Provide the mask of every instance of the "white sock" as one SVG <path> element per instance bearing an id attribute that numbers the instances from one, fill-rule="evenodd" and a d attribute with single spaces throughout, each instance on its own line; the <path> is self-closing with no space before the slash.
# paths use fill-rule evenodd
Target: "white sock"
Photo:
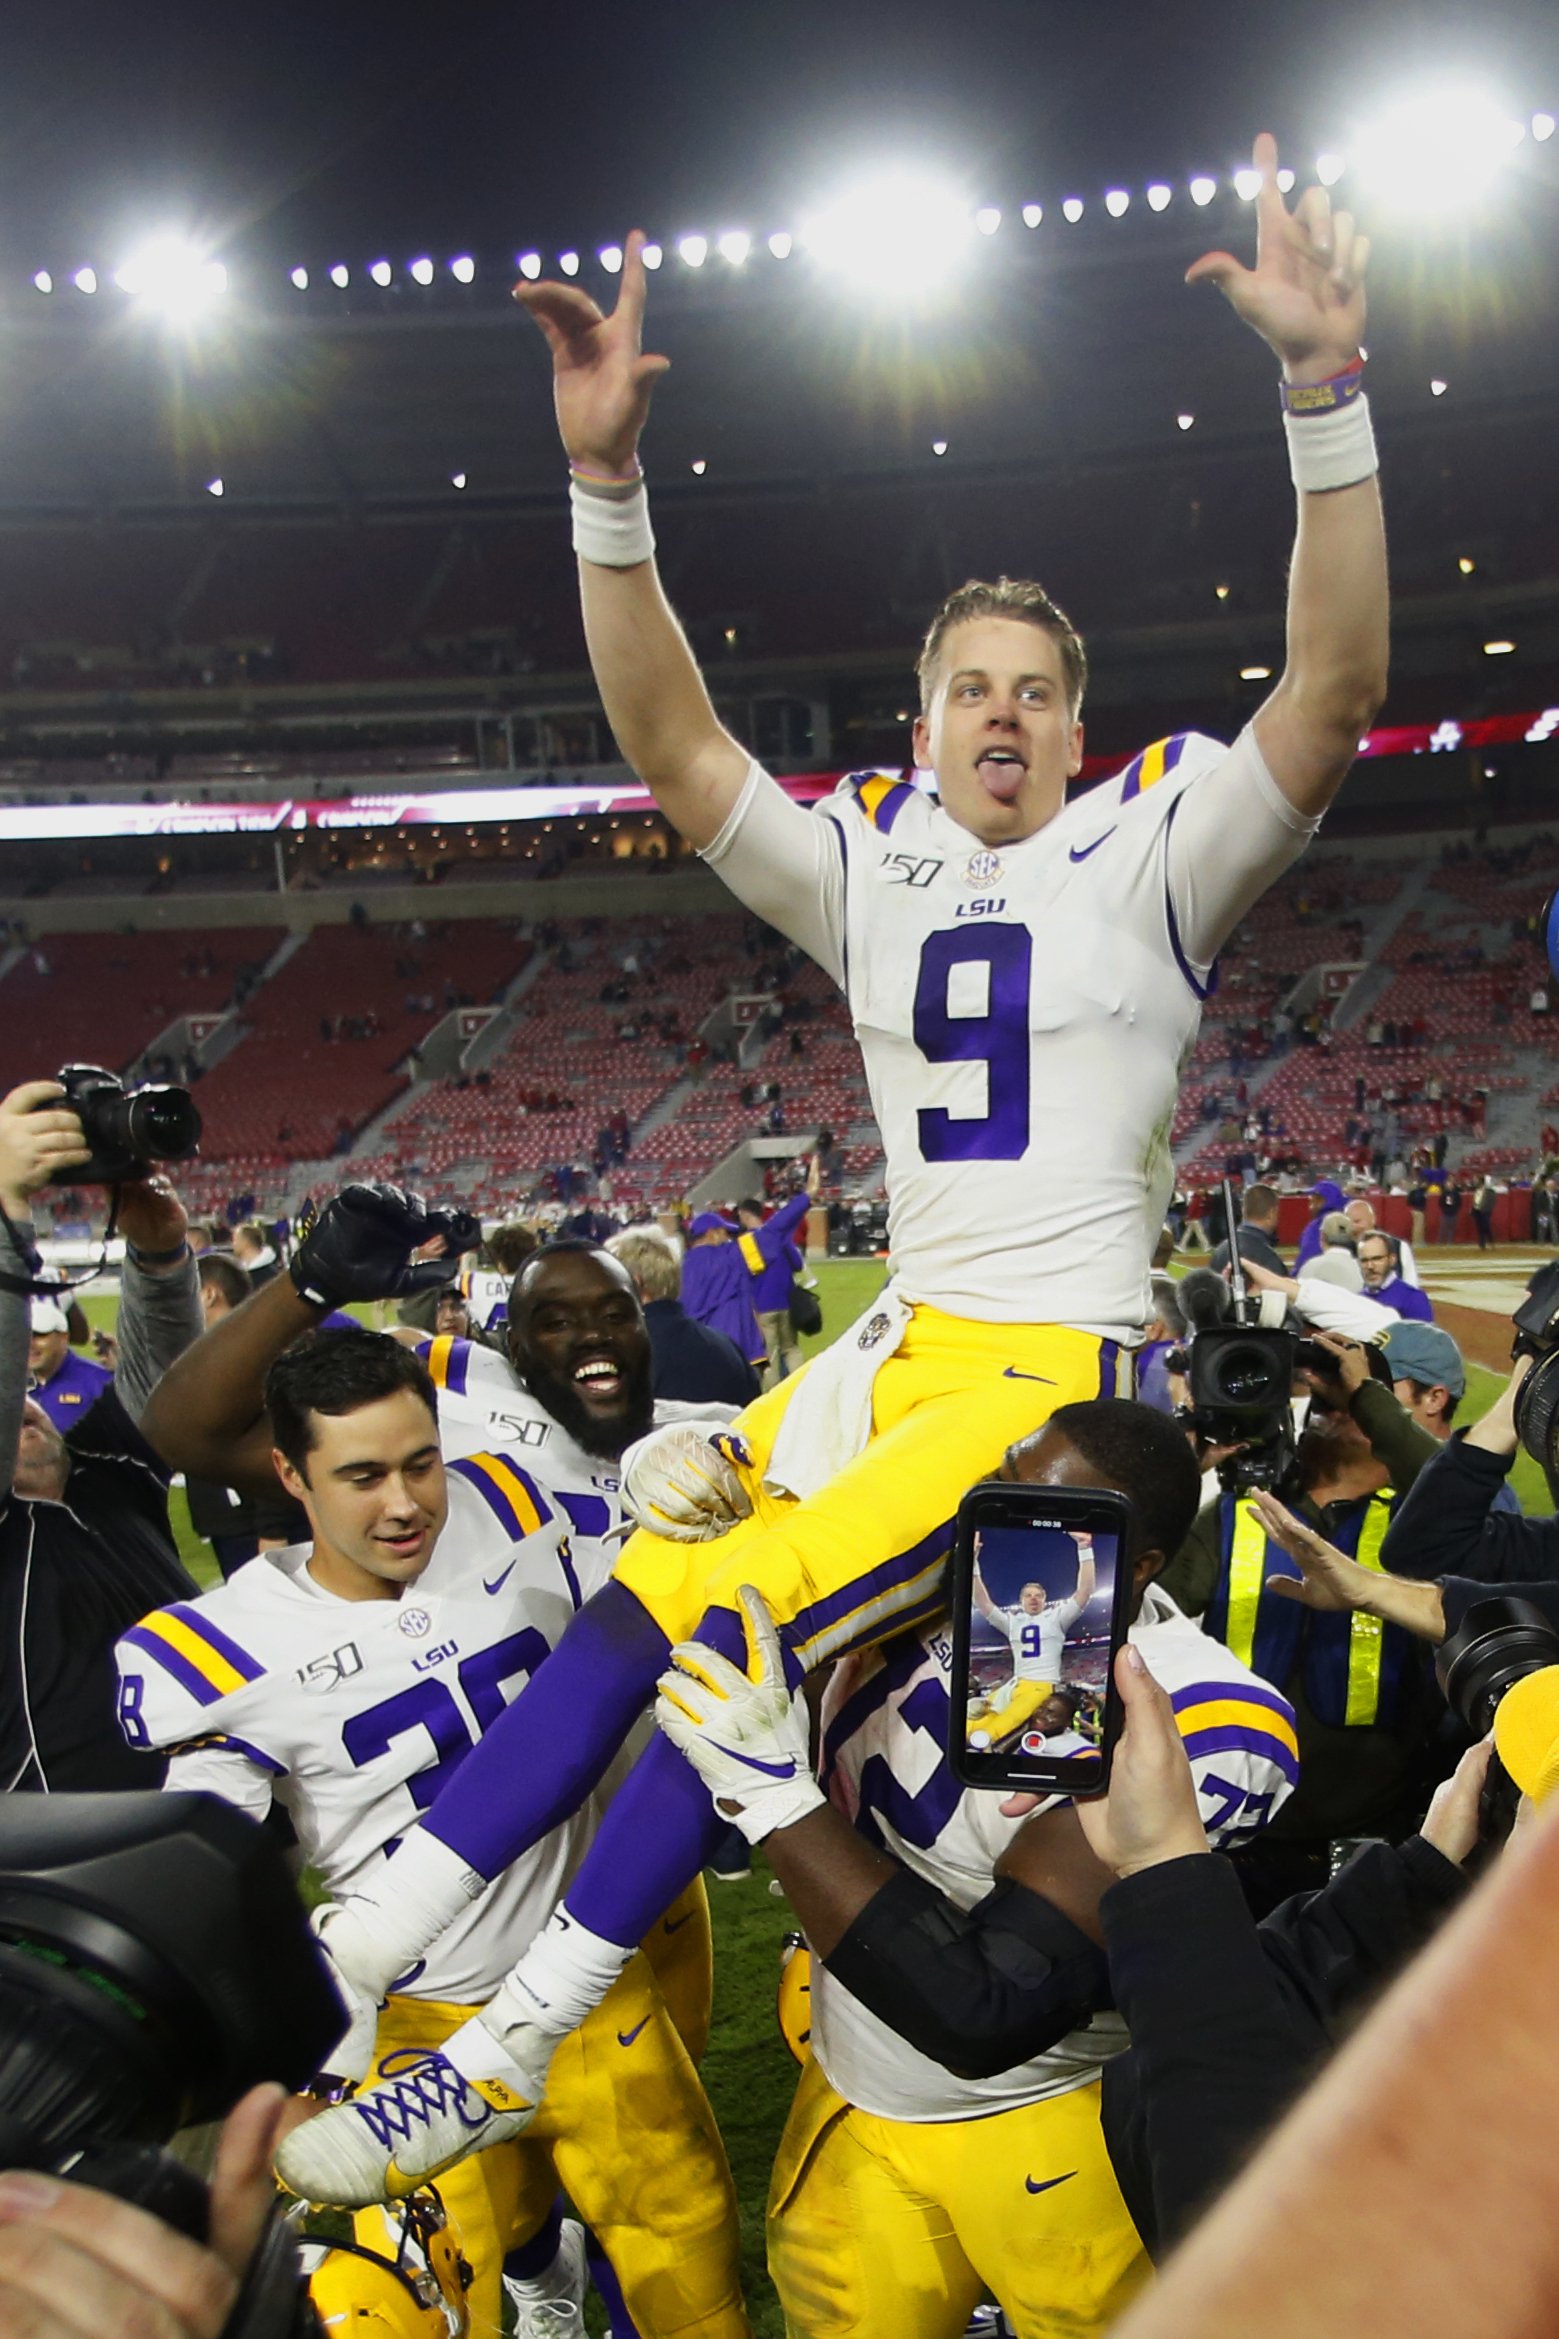
<path id="1" fill-rule="evenodd" d="M 410 1832 L 372 1886 L 347 1898 L 321 1922 L 322 1939 L 349 1979 L 378 1998 L 487 1888 L 487 1882 L 459 1854 L 420 1826 Z"/>
<path id="2" fill-rule="evenodd" d="M 499 2036 L 520 2027 L 557 2037 L 573 2029 L 591 2013 L 623 1973 L 634 1951 L 584 1929 L 561 1904 L 512 1970 L 486 2012 L 489 2025 Z"/>

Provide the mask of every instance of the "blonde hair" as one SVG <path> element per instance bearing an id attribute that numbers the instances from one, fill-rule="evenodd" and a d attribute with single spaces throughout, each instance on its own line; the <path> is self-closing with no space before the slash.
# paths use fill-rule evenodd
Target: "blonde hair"
<path id="1" fill-rule="evenodd" d="M 627 1230 L 610 1238 L 606 1247 L 625 1266 L 646 1299 L 677 1299 L 681 1290 L 681 1265 L 669 1241 L 657 1230 L 644 1228 Z"/>
<path id="2" fill-rule="evenodd" d="M 950 629 L 975 618 L 996 617 L 1032 624 L 1054 638 L 1060 653 L 1070 714 L 1076 719 L 1087 683 L 1087 660 L 1083 641 L 1066 615 L 1037 582 L 1003 577 L 992 583 L 971 579 L 946 598 L 931 619 L 916 669 L 923 708 L 930 704 L 940 652 Z"/>

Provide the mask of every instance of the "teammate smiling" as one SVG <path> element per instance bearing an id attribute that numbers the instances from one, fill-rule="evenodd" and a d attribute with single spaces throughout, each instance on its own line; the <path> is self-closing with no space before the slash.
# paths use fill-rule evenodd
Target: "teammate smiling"
<path id="1" fill-rule="evenodd" d="M 1038 585 L 968 585 L 938 612 L 924 648 L 915 753 L 938 793 L 876 773 L 856 775 L 813 816 L 794 804 L 721 726 L 659 582 L 636 448 L 665 359 L 642 354 L 643 238 L 630 237 L 613 315 L 568 284 L 519 288 L 552 349 L 558 423 L 573 473 L 575 537 L 589 651 L 613 733 L 667 815 L 746 904 L 815 958 L 847 994 L 887 1155 L 893 1288 L 858 1331 L 747 1411 L 727 1476 L 735 1527 L 714 1550 L 640 1533 L 543 1673 L 489 1737 L 379 1886 L 340 1913 L 332 1943 L 363 1983 L 378 1988 L 518 1853 L 588 1792 L 678 1640 L 742 1652 L 737 1586 L 760 1587 L 798 1672 L 937 1611 L 956 1497 L 1058 1406 L 1126 1388 L 1171 1172 L 1168 1131 L 1218 948 L 1241 916 L 1305 847 L 1384 694 L 1388 629 L 1384 543 L 1360 353 L 1367 245 L 1317 186 L 1289 212 L 1278 189 L 1275 142 L 1258 139 L 1257 265 L 1210 253 L 1189 274 L 1216 284 L 1279 357 L 1299 524 L 1289 579 L 1287 663 L 1279 683 L 1231 750 L 1192 736 L 1157 743 L 1107 787 L 1067 804 L 1082 757 L 1083 645 Z M 298 2131 L 280 2160 L 288 2179 L 316 2196 L 408 2181 L 523 2120 L 555 2042 L 598 1999 L 634 1943 L 699 1861 L 714 1820 L 696 1781 L 668 1749 L 653 1746 L 615 1803 L 554 1927 L 447 2053 L 469 2092 L 438 2119 L 397 2102 L 404 2140 L 390 2156 L 352 2105 Z"/>

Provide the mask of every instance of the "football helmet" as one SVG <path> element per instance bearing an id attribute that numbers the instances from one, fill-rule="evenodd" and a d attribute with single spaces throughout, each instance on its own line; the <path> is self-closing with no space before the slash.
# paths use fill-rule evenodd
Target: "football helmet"
<path id="1" fill-rule="evenodd" d="M 451 2234 L 438 2193 L 430 2186 L 383 2210 L 384 2249 L 374 2249 L 361 2239 L 303 2242 L 302 2251 L 311 2302 L 329 2339 L 466 2339 L 469 2329 L 467 2295 L 472 2271 Z"/>

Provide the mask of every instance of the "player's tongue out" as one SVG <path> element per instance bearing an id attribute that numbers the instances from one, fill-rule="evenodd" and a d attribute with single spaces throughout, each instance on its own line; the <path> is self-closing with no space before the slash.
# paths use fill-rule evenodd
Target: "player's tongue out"
<path id="1" fill-rule="evenodd" d="M 1003 804 L 1011 804 L 1016 800 L 1025 776 L 1025 767 L 1021 758 L 1012 750 L 1001 748 L 987 748 L 976 760 L 976 771 L 988 793 Z"/>

